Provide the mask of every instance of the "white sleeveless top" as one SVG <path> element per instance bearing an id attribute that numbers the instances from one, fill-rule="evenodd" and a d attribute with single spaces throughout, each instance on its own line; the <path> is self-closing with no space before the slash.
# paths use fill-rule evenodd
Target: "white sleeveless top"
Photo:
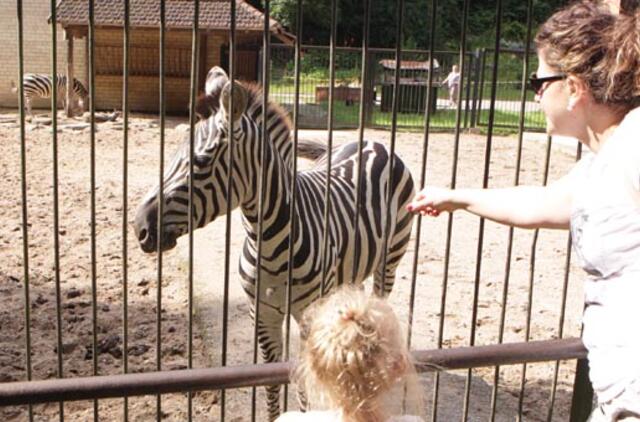
<path id="1" fill-rule="evenodd" d="M 342 416 L 340 411 L 328 410 L 330 411 L 321 411 L 297 412 L 291 411 L 281 415 L 275 422 L 342 422 Z M 395 416 L 387 420 L 387 422 L 425 422 L 421 417 L 412 415 L 402 415 L 400 416 Z"/>
<path id="2" fill-rule="evenodd" d="M 571 219 L 571 231 L 574 248 L 579 262 L 588 275 L 585 285 L 585 301 L 583 341 L 589 352 L 590 378 L 600 403 L 609 401 L 623 391 L 625 386 L 634 379 L 640 379 L 640 107 L 629 113 L 596 155 L 590 153 L 584 156 L 569 174 L 574 188 Z"/>

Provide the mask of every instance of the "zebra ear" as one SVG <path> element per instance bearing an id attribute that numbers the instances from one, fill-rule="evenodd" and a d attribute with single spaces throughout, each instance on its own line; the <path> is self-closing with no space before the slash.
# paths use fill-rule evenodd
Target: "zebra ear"
<path id="1" fill-rule="evenodd" d="M 245 88 L 239 82 L 233 82 L 233 108 L 232 117 L 235 123 L 246 110 L 248 98 L 248 94 Z M 220 101 L 221 101 L 221 105 L 226 115 L 229 116 L 229 111 L 231 91 L 231 82 L 227 82 L 222 90 Z"/>
<path id="2" fill-rule="evenodd" d="M 225 71 L 221 68 L 217 66 L 213 66 L 209 71 L 207 75 L 205 86 L 205 93 L 210 96 L 216 98 L 220 95 L 221 91 L 229 79 Z"/>

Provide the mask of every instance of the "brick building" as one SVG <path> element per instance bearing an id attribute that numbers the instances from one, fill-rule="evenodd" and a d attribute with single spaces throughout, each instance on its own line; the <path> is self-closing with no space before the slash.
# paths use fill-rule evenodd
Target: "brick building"
<path id="1" fill-rule="evenodd" d="M 131 111 L 158 111 L 159 95 L 159 33 L 160 13 L 158 0 L 130 0 L 130 57 L 129 100 Z M 122 104 L 123 41 L 124 6 L 122 1 L 95 0 L 94 18 L 95 24 L 94 66 L 97 109 L 120 109 Z M 165 62 L 166 111 L 176 113 L 186 113 L 188 105 L 191 69 L 193 13 L 194 4 L 193 0 L 166 0 Z M 59 0 L 57 5 L 58 35 L 58 73 L 72 72 L 74 77 L 84 82 L 88 79 L 87 41 L 88 37 L 88 2 L 84 0 Z M 199 90 L 203 88 L 206 71 L 215 64 L 226 68 L 230 19 L 230 2 L 226 0 L 201 0 L 199 18 Z M 25 72 L 51 73 L 51 28 L 48 22 L 50 13 L 43 0 L 24 0 Z M 262 46 L 263 14 L 242 0 L 237 0 L 236 19 L 237 60 L 236 74 L 239 79 L 256 80 L 259 66 L 259 53 Z M 18 98 L 10 90 L 10 80 L 16 80 L 18 73 L 17 36 L 17 13 L 3 13 L 0 22 L 0 39 L 7 41 L 7 48 L 0 50 L 0 86 L 6 86 L 6 91 L 0 87 L 0 106 L 16 107 Z M 274 40 L 289 43 L 294 40 L 273 18 L 269 23 Z M 48 106 L 48 101 L 41 101 L 35 105 Z M 71 69 L 67 69 L 68 62 L 73 64 Z M 3 10 L 12 10 L 8 4 Z M 13 0 L 0 0 L 2 4 Z"/>

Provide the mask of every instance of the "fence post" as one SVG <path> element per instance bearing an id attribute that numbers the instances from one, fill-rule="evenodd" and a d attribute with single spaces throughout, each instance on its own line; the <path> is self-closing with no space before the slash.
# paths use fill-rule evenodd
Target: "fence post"
<path id="1" fill-rule="evenodd" d="M 486 50 L 484 47 L 482 50 L 480 62 L 479 88 L 478 103 L 475 126 L 479 124 L 481 117 L 482 106 L 484 85 L 484 75 L 486 64 Z"/>
<path id="2" fill-rule="evenodd" d="M 468 69 L 466 78 L 465 95 L 465 106 L 464 111 L 465 115 L 464 120 L 464 128 L 467 129 L 470 127 L 469 117 L 470 111 L 471 82 L 472 77 L 473 63 L 473 53 L 468 53 L 470 54 L 465 54 L 465 58 L 468 62 Z M 461 75 L 461 79 L 464 79 L 464 75 Z M 459 94 L 462 95 L 462 93 Z"/>
<path id="3" fill-rule="evenodd" d="M 477 125 L 478 99 L 479 90 L 480 74 L 480 49 L 477 48 L 474 53 L 472 57 L 472 61 L 474 68 L 473 91 L 472 100 L 471 119 L 470 127 L 475 128 Z"/>
<path id="4" fill-rule="evenodd" d="M 576 372 L 574 384 L 571 408 L 570 422 L 584 422 L 588 419 L 592 409 L 593 397 L 593 390 L 590 382 L 588 378 L 588 363 L 586 359 L 578 359 L 576 367 Z"/>
<path id="5" fill-rule="evenodd" d="M 376 75 L 375 74 L 376 64 L 374 59 L 375 57 L 373 51 L 368 51 L 368 56 L 365 64 L 368 68 L 366 73 L 368 76 L 368 80 L 362 82 L 362 86 L 365 91 L 364 94 L 364 127 L 372 127 L 372 117 L 374 104 L 373 91 L 374 93 Z"/>

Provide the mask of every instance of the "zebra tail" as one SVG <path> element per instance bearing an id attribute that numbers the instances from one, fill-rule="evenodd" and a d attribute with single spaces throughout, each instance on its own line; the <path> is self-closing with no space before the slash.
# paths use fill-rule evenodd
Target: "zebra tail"
<path id="1" fill-rule="evenodd" d="M 13 80 L 10 81 L 11 85 L 11 92 L 15 94 L 16 93 L 18 92 L 18 89 Z"/>
<path id="2" fill-rule="evenodd" d="M 298 139 L 297 150 L 298 157 L 314 161 L 322 157 L 326 154 L 328 150 L 327 146 L 323 143 L 318 141 L 303 139 Z"/>

